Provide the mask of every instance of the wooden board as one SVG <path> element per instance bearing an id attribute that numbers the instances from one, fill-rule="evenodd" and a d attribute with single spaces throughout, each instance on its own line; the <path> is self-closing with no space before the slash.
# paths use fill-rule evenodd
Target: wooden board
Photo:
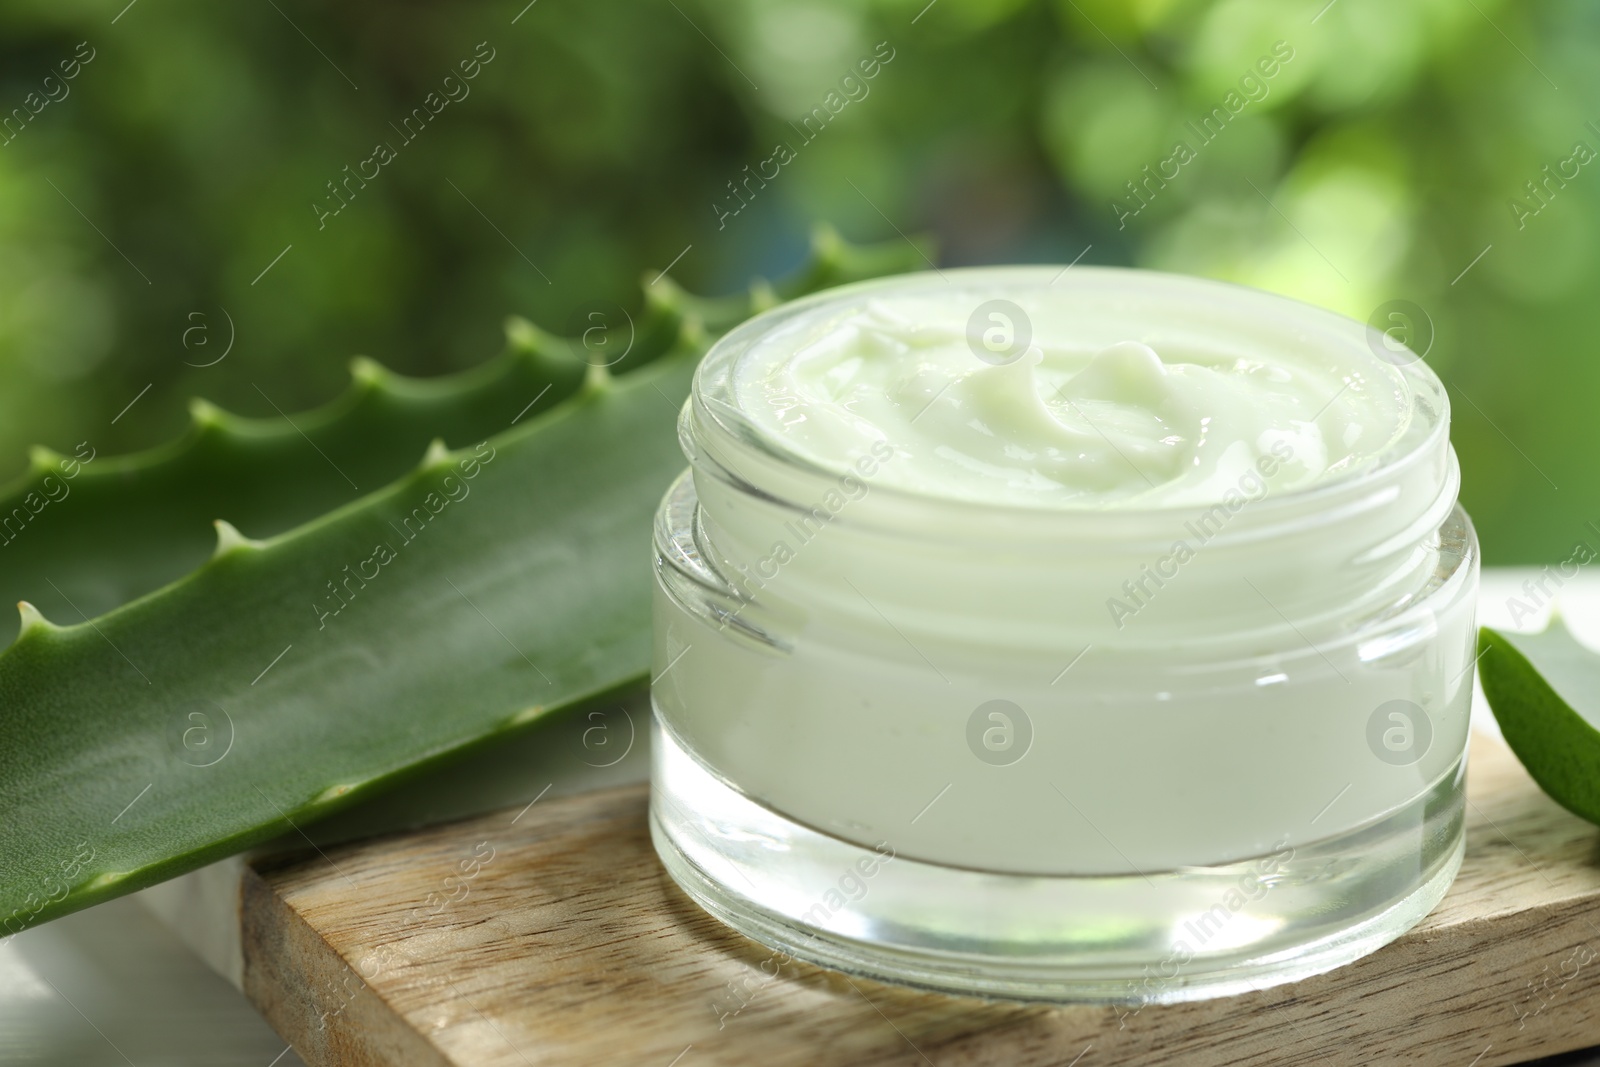
<path id="1" fill-rule="evenodd" d="M 702 914 L 663 873 L 650 845 L 643 785 L 551 801 L 416 833 L 253 864 L 242 887 L 245 991 L 309 1065 L 458 1065 L 462 1067 L 629 1064 L 654 1067 L 977 1064 L 1044 1065 L 1392 1063 L 1492 1067 L 1600 1043 L 1600 830 L 1564 812 L 1540 793 L 1499 740 L 1476 737 L 1470 764 L 1466 859 L 1454 887 L 1435 912 L 1399 941 L 1345 968 L 1304 981 L 1234 998 L 1146 1008 L 1019 1006 L 921 993 L 791 963 Z"/>

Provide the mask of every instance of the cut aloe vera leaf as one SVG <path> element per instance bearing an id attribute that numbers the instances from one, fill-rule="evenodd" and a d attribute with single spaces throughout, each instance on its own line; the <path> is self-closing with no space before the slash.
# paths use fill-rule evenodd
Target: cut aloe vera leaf
<path id="1" fill-rule="evenodd" d="M 1600 654 L 1580 644 L 1558 615 L 1543 632 L 1531 634 L 1504 632 L 1484 627 L 1479 632 L 1479 675 L 1488 701 L 1507 743 L 1540 787 L 1563 807 L 1589 821 L 1600 825 Z"/>

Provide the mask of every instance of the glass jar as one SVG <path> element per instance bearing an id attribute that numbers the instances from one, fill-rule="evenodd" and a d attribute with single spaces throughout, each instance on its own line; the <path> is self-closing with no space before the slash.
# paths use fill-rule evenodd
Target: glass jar
<path id="1" fill-rule="evenodd" d="M 1355 321 L 1270 294 L 1192 278 L 1116 269 L 989 268 L 886 279 L 844 287 L 768 311 L 721 339 L 702 363 L 679 425 L 690 467 L 666 493 L 655 524 L 653 841 L 669 873 L 705 909 L 752 938 L 838 970 L 947 991 L 1016 999 L 1164 1002 L 1241 992 L 1322 972 L 1378 948 L 1420 920 L 1445 893 L 1460 862 L 1478 561 L 1474 532 L 1456 502 L 1459 480 L 1444 388 L 1422 361 Z M 824 469 L 789 450 L 741 410 L 733 374 L 752 345 L 794 325 L 827 320 L 887 294 L 937 294 L 966 306 L 1047 290 L 1050 301 L 1116 312 L 1101 343 L 1182 335 L 1240 355 L 1292 351 L 1337 375 L 1387 376 L 1404 389 L 1411 417 L 1371 463 L 1305 488 L 1255 494 L 1248 485 L 1211 506 L 1046 510 L 937 497 L 874 482 L 896 453 L 882 441 L 840 470 Z"/>

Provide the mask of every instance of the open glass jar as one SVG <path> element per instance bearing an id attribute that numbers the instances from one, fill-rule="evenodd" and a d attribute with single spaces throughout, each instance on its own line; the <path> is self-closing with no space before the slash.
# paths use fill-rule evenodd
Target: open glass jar
<path id="1" fill-rule="evenodd" d="M 1460 865 L 1477 568 L 1476 537 L 1456 501 L 1459 480 L 1443 387 L 1424 363 L 1358 322 L 1247 288 L 1149 272 L 1103 269 L 988 268 L 895 278 L 845 287 L 766 312 L 723 338 L 702 363 L 679 427 L 690 468 L 669 490 L 657 514 L 652 835 L 668 872 L 705 909 L 755 939 L 848 972 L 954 992 L 1018 999 L 1165 1002 L 1246 991 L 1328 970 L 1391 941 L 1436 905 Z M 1395 432 L 1360 462 L 1301 487 L 1274 490 L 1270 472 L 1212 500 L 1159 506 L 1039 507 L 924 491 L 883 475 L 900 457 L 890 437 L 827 464 L 793 448 L 753 409 L 740 375 L 773 346 L 806 344 L 884 300 L 947 304 L 957 317 L 997 304 L 1051 309 L 1034 342 L 1065 332 L 1087 349 L 1134 341 L 1211 360 L 1267 360 L 1286 352 L 1333 383 L 1380 385 L 1400 401 Z"/>

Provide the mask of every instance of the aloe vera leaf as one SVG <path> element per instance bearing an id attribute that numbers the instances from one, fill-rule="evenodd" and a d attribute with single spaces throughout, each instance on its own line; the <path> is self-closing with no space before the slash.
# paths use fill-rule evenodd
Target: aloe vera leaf
<path id="1" fill-rule="evenodd" d="M 162 880 L 303 825 L 455 755 L 572 707 L 639 685 L 649 664 L 650 514 L 682 462 L 675 419 L 707 337 L 691 316 L 680 327 L 678 344 L 650 365 L 617 379 L 591 369 L 587 386 L 555 408 L 475 447 L 451 453 L 438 446 L 403 480 L 266 542 L 251 542 L 221 524 L 216 555 L 197 572 L 96 619 L 58 628 L 24 605 L 22 633 L 0 656 L 0 702 L 7 728 L 0 756 L 0 933 L 11 932 Z"/>
<path id="2" fill-rule="evenodd" d="M 1557 615 L 1543 632 L 1532 634 L 1509 633 L 1481 627 L 1479 674 L 1486 697 L 1507 742 L 1531 776 L 1547 794 L 1572 813 L 1600 825 L 1600 669 L 1600 654 L 1580 644 Z"/>
<path id="3" fill-rule="evenodd" d="M 363 358 L 352 362 L 352 383 L 341 396 L 316 411 L 258 419 L 235 416 L 201 401 L 191 404 L 191 427 L 180 439 L 155 449 L 124 457 L 96 456 L 88 463 L 35 448 L 27 475 L 0 494 L 0 602 L 29 599 L 53 617 L 75 620 L 100 614 L 179 577 L 204 562 L 212 546 L 210 522 L 221 515 L 265 537 L 305 522 L 400 476 L 435 437 L 454 445 L 482 440 L 519 418 L 531 418 L 573 393 L 582 381 L 585 364 L 568 343 L 514 319 L 508 326 L 508 345 L 501 355 L 468 372 L 433 380 L 407 379 Z M 653 302 L 644 319 L 652 338 L 677 329 L 677 312 Z M 658 343 L 653 352 L 644 344 L 625 364 L 643 363 L 666 346 Z M 0 641 L 16 636 L 7 618 Z"/>
<path id="4" fill-rule="evenodd" d="M 610 320 L 607 351 L 544 332 L 521 318 L 508 320 L 506 350 L 478 368 L 436 379 L 407 379 L 366 358 L 352 361 L 351 384 L 341 396 L 314 411 L 257 419 L 232 415 L 200 400 L 191 405 L 191 427 L 178 441 L 121 458 L 95 455 L 93 442 L 84 442 L 92 462 L 37 447 L 24 477 L 0 491 L 0 603 L 29 600 L 49 617 L 71 621 L 95 617 L 184 575 L 204 562 L 214 543 L 210 522 L 221 516 L 258 536 L 271 536 L 310 520 L 400 476 L 432 439 L 454 446 L 476 442 L 553 406 L 579 388 L 586 363 L 606 359 L 614 376 L 645 366 L 675 343 L 685 314 L 717 334 L 778 300 L 835 284 L 914 266 L 919 260 L 904 244 L 862 247 L 847 246 L 830 228 L 816 230 L 808 263 L 774 289 L 760 283 L 749 292 L 715 299 L 694 297 L 659 275 L 645 283 L 642 310 L 624 322 Z M 16 623 L 0 617 L 0 648 L 16 637 Z"/>
<path id="5" fill-rule="evenodd" d="M 13 742 L 0 754 L 6 871 L 0 890 L 0 915 L 36 921 L 152 883 L 256 842 L 390 783 L 409 769 L 564 705 L 632 683 L 647 661 L 650 503 L 681 465 L 672 426 L 699 350 L 688 346 L 616 386 L 594 386 L 524 429 L 463 453 L 436 452 L 412 476 L 316 522 L 262 544 L 227 537 L 217 557 L 180 582 L 89 623 L 57 629 L 33 616 L 0 661 L 0 696 Z M 478 461 L 473 479 L 457 464 Z"/>

